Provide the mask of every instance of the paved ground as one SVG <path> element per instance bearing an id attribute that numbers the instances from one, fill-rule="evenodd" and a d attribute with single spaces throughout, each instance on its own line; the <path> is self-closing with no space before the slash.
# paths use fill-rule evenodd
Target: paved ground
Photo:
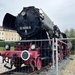
<path id="1" fill-rule="evenodd" d="M 58 73 L 60 73 L 60 72 L 64 67 L 65 69 L 65 66 L 70 62 L 70 58 L 70 57 L 63 60 L 60 62 L 59 61 L 58 68 L 59 69 Z M 56 67 L 54 69 L 48 70 L 48 73 L 47 71 L 45 75 L 56 75 Z M 66 73 L 66 75 L 67 75 L 67 74 Z"/>
<path id="2" fill-rule="evenodd" d="M 2 62 L 2 57 L 0 55 L 0 65 Z"/>
<path id="3" fill-rule="evenodd" d="M 0 55 L 0 73 L 7 71 L 9 70 L 5 68 L 4 69 L 4 65 L 5 63 L 2 64 L 2 57 Z"/>
<path id="4" fill-rule="evenodd" d="M 59 75 L 75 75 L 75 56 L 74 54 L 73 59 L 71 57 L 71 60 L 69 64 L 65 67 L 62 68 L 62 70 Z"/>

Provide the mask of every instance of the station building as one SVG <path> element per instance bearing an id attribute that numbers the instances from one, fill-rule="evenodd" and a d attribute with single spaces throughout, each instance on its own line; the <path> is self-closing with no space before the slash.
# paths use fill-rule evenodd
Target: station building
<path id="1" fill-rule="evenodd" d="M 19 41 L 21 38 L 17 32 L 17 31 L 5 29 L 1 26 L 0 27 L 0 39 L 6 41 Z"/>

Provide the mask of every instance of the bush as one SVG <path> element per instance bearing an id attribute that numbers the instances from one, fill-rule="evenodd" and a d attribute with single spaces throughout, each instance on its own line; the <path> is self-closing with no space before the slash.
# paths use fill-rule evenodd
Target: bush
<path id="1" fill-rule="evenodd" d="M 0 47 L 4 47 L 7 43 L 8 44 L 11 46 L 15 46 L 15 42 L 9 42 L 1 41 L 0 39 Z"/>

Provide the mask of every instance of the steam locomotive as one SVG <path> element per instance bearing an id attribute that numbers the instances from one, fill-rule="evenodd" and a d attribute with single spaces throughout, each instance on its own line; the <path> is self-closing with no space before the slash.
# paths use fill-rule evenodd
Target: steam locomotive
<path id="1" fill-rule="evenodd" d="M 49 18 L 42 10 L 42 9 L 35 8 L 34 6 L 30 6 L 28 7 L 24 7 L 22 11 L 16 16 L 10 15 L 12 14 L 6 13 L 6 14 L 3 21 L 3 26 L 5 29 L 16 30 L 21 37 L 21 39 L 22 43 L 21 41 L 19 44 L 17 42 L 16 46 L 15 46 L 13 51 L 10 51 L 10 46 L 8 45 L 4 46 L 6 47 L 6 50 L 2 51 L 0 54 L 3 58 L 3 62 L 9 63 L 9 59 L 10 61 L 10 65 L 11 65 L 10 67 L 5 64 L 4 66 L 9 69 L 11 69 L 13 65 L 17 68 L 17 69 L 21 67 L 22 64 L 30 65 L 32 68 L 34 72 L 36 66 L 39 71 L 43 66 L 49 65 L 47 64 L 52 63 L 52 38 L 67 38 L 66 34 L 62 33 L 56 24 L 55 26 L 54 24 Z M 70 51 L 67 44 L 68 42 L 67 40 L 63 41 L 63 39 L 61 44 L 60 40 L 58 43 L 59 47 L 58 45 L 59 53 L 58 51 L 59 55 L 58 56 L 59 60 L 68 55 L 70 55 Z M 48 39 L 48 41 L 35 41 L 36 40 L 46 40 L 44 39 Z M 23 42 L 25 40 L 35 40 L 33 41 Z M 8 58 L 7 60 L 5 59 Z"/>

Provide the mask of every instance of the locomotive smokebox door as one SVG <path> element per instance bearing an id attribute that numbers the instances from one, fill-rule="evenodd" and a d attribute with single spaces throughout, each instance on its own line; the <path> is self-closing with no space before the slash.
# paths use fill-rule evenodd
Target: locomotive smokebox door
<path id="1" fill-rule="evenodd" d="M 15 21 L 16 17 L 8 13 L 7 12 L 3 20 L 3 27 L 7 29 L 10 29 L 15 30 Z"/>
<path id="2" fill-rule="evenodd" d="M 22 51 L 21 56 L 21 58 L 25 61 L 26 61 L 30 58 L 30 54 L 27 50 L 23 50 L 25 51 Z"/>

